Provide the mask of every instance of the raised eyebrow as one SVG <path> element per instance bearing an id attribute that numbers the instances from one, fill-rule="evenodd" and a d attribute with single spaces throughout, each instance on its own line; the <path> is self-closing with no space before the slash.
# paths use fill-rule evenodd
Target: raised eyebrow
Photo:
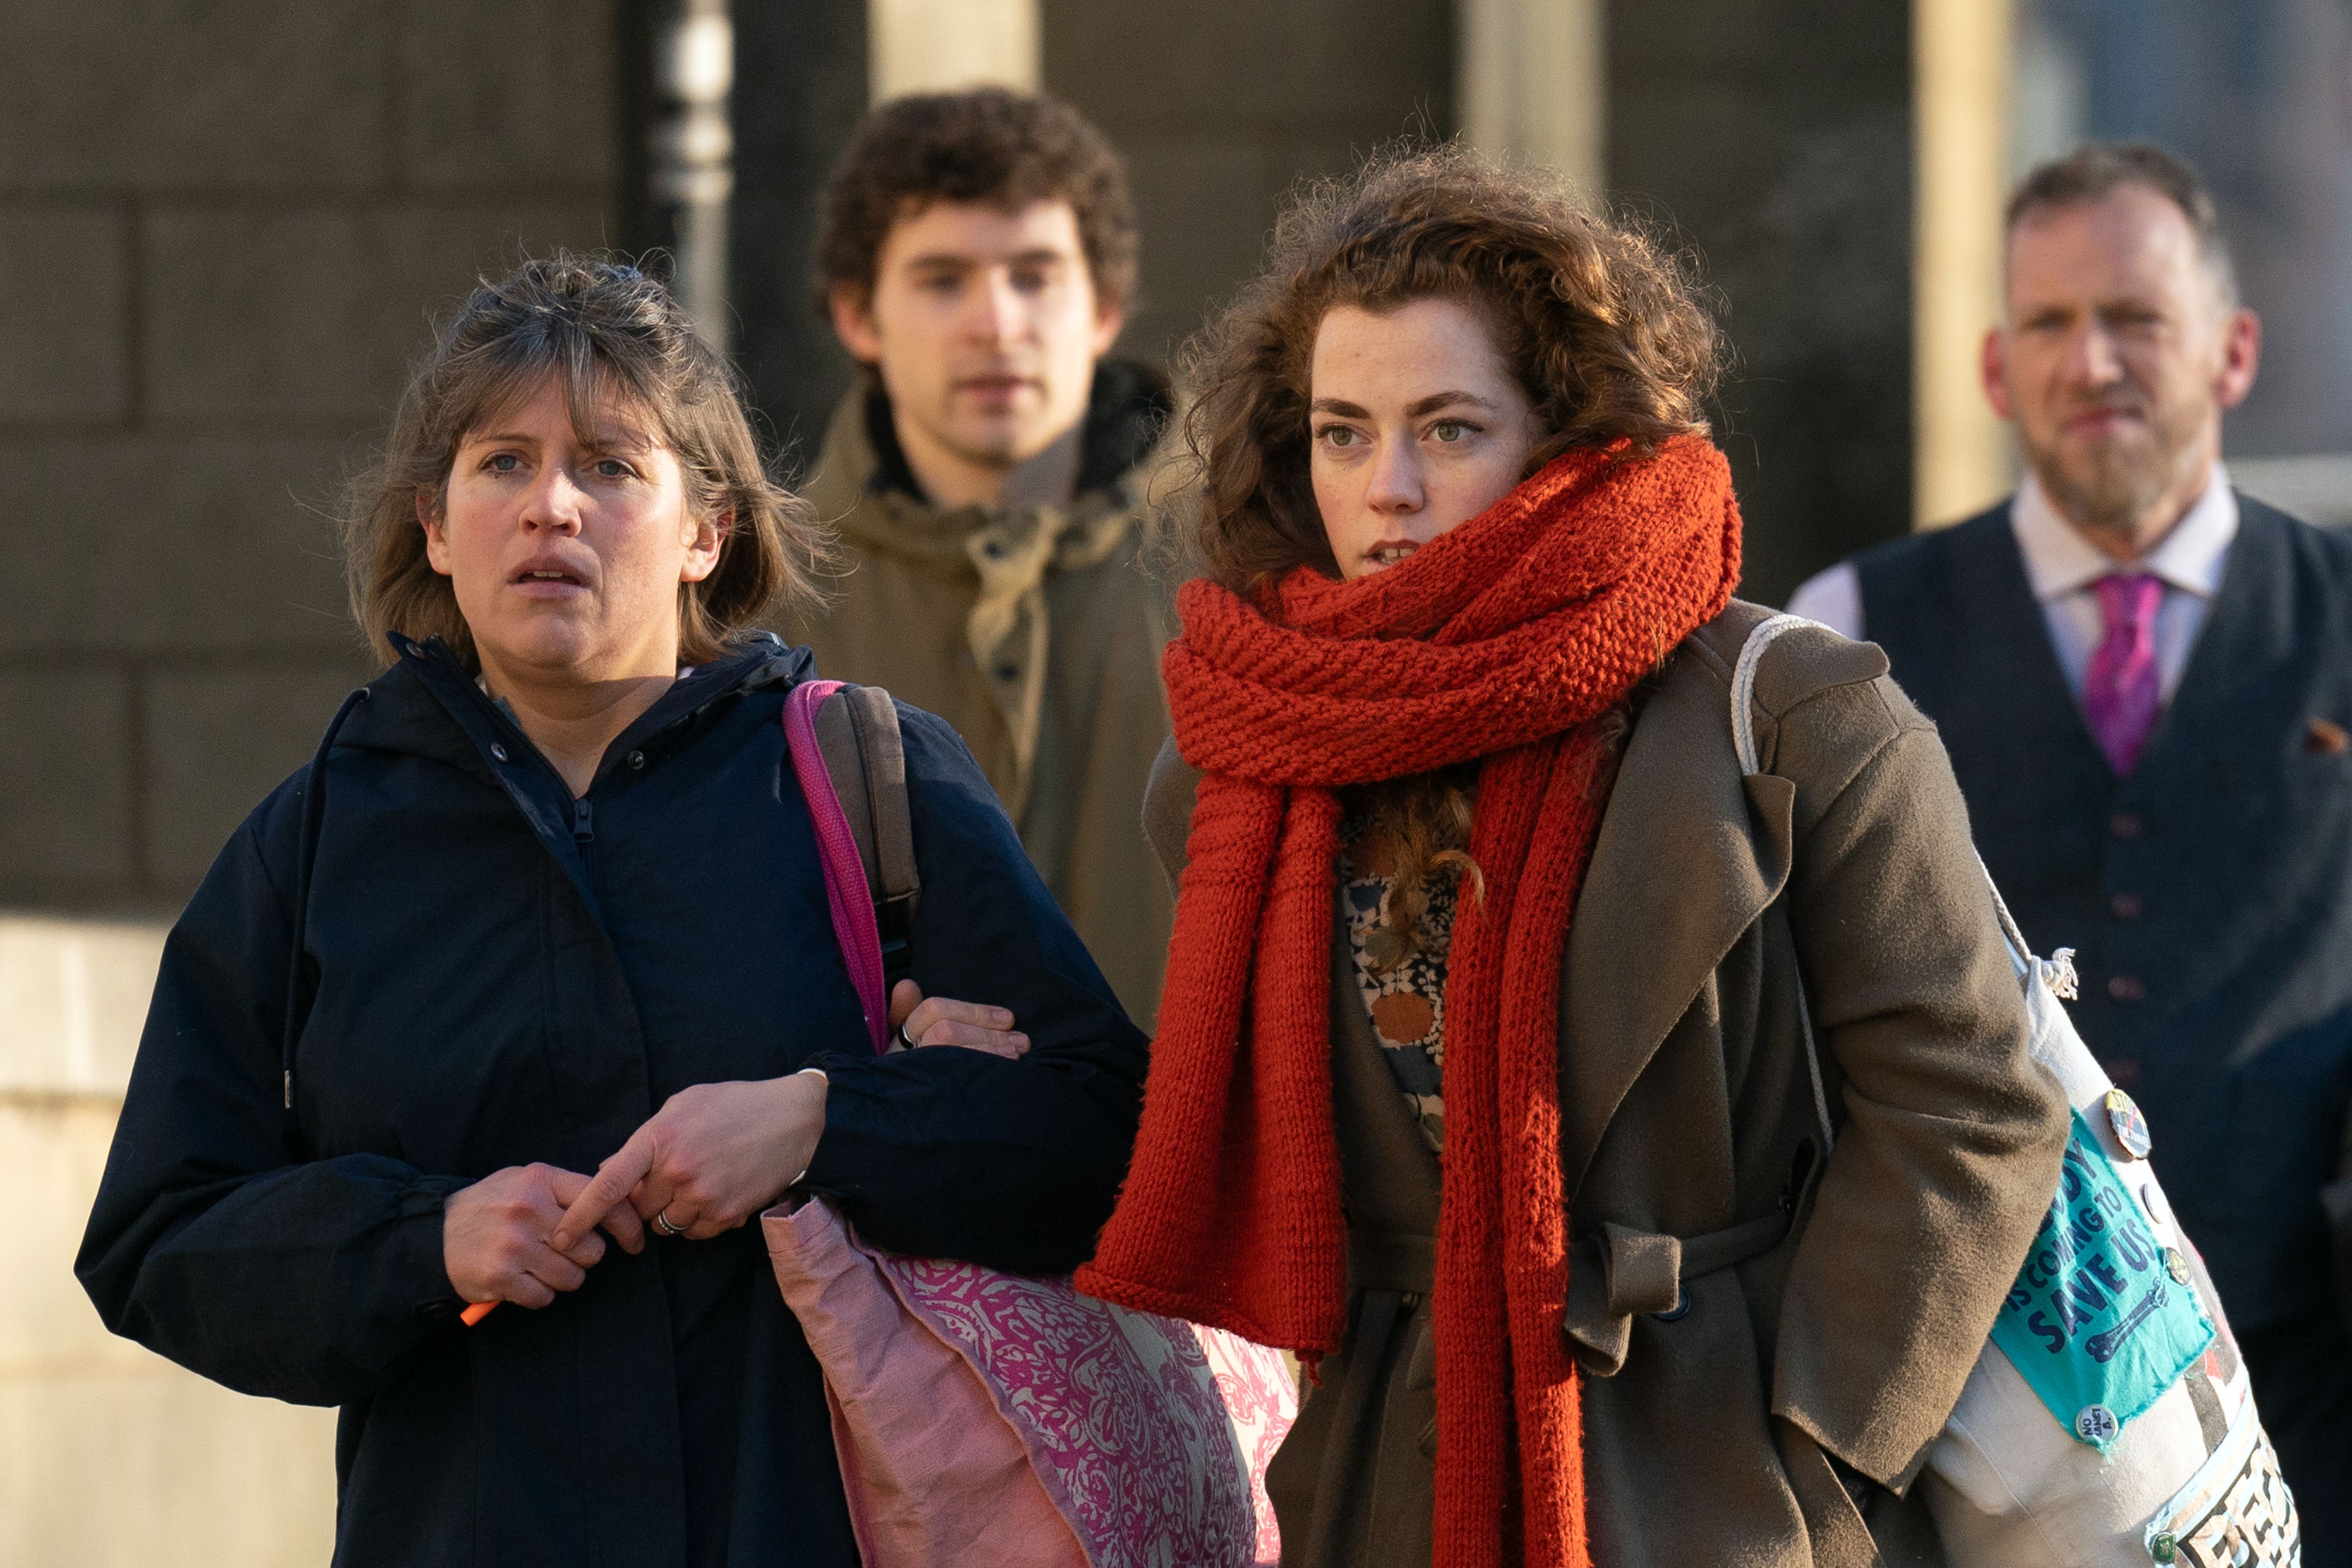
<path id="1" fill-rule="evenodd" d="M 1329 414 L 1339 417 L 1361 419 L 1370 417 L 1368 412 L 1360 406 L 1345 401 L 1332 398 L 1315 399 L 1310 405 L 1310 412 Z"/>
<path id="2" fill-rule="evenodd" d="M 1417 418 L 1448 406 L 1459 404 L 1491 412 L 1498 411 L 1501 405 L 1493 400 L 1465 391 L 1454 390 L 1435 394 L 1419 400 L 1409 405 L 1406 412 L 1408 417 Z"/>

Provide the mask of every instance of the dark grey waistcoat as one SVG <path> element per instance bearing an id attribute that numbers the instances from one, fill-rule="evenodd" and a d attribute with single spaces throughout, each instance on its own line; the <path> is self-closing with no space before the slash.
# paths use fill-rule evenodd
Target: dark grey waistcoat
<path id="1" fill-rule="evenodd" d="M 2114 776 L 2063 678 L 2003 506 L 1950 529 L 1895 541 L 1857 558 L 1867 637 L 1885 648 L 1896 681 L 1941 728 L 1984 856 L 2034 947 L 2076 949 L 2083 994 L 2072 1009 L 2087 1042 L 2147 1113 L 2168 1190 L 2242 1330 L 2284 1318 L 2328 1291 L 2327 1237 L 2315 1193 L 2334 1173 L 2352 1079 L 2352 544 L 2241 496 L 2242 526 L 2180 686 L 2127 778 Z"/>

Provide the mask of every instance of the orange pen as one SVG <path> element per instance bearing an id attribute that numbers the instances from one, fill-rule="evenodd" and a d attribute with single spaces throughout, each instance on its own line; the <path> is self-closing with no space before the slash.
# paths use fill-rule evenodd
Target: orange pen
<path id="1" fill-rule="evenodd" d="M 499 1303 L 496 1301 L 471 1303 L 460 1314 L 461 1322 L 467 1327 L 475 1326 L 486 1318 Z"/>

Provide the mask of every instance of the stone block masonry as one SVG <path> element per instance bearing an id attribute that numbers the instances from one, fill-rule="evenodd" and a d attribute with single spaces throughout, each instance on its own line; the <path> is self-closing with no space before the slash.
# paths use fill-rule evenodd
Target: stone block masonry
<path id="1" fill-rule="evenodd" d="M 381 440 L 409 362 L 475 276 L 557 247 L 596 249 L 614 242 L 620 162 L 614 5 L 531 0 L 231 0 L 195 8 L 100 0 L 84 5 L 0 7 L 0 468 L 12 477 L 0 489 L 0 906 L 154 918 L 175 911 L 247 809 L 309 754 L 341 694 L 372 671 L 348 616 L 331 512 L 338 489 Z"/>
<path id="2" fill-rule="evenodd" d="M 333 1414 L 233 1394 L 106 1332 L 70 1272 L 129 1075 L 167 923 L 254 804 L 310 756 L 338 700 L 373 669 L 348 616 L 331 510 L 340 487 L 382 440 L 409 360 L 477 275 L 559 246 L 593 250 L 614 241 L 620 168 L 614 0 L 218 0 L 201 5 L 88 0 L 0 6 L 0 1180 L 22 1213 L 0 1240 L 0 1563 L 271 1568 L 325 1563 L 333 1549 Z"/>
<path id="3" fill-rule="evenodd" d="M 291 1568 L 325 1562 L 331 1552 L 334 1501 L 333 1413 L 245 1397 L 217 1387 L 103 1330 L 70 1268 L 99 1184 L 163 940 L 161 925 L 0 916 L 0 1182 L 25 1199 L 19 1221 L 0 1240 L 0 1563 L 126 1568 L 166 1561 L 194 1568 Z"/>

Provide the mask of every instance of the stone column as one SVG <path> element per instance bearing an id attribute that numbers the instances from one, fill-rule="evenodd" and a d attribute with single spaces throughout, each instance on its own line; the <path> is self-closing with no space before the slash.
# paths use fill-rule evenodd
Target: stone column
<path id="1" fill-rule="evenodd" d="M 2014 469 L 2010 434 L 1982 396 L 1979 370 L 1982 339 L 2002 311 L 2002 211 L 2009 174 L 2013 15 L 2011 0 L 1914 0 L 1915 181 L 1913 279 L 1914 526 L 1927 529 L 1959 521 L 1999 500 L 2011 486 Z"/>
<path id="2" fill-rule="evenodd" d="M 1037 0 L 868 0 L 869 89 L 875 102 L 910 92 L 944 89 L 987 83 L 1034 91 L 1040 79 L 1040 40 Z"/>
<path id="3" fill-rule="evenodd" d="M 656 202 L 672 208 L 673 288 L 709 342 L 724 353 L 732 335 L 728 294 L 729 205 L 733 185 L 733 139 L 727 109 L 734 75 L 734 36 L 725 0 L 688 0 L 658 21 L 656 42 L 659 87 L 668 110 L 653 130 L 652 183 Z"/>
<path id="4" fill-rule="evenodd" d="M 1506 162 L 1550 167 L 1568 176 L 1595 201 L 1604 186 L 1606 42 L 1601 0 L 1460 0 L 1456 6 L 1456 102 L 1462 130 L 1471 144 Z"/>

